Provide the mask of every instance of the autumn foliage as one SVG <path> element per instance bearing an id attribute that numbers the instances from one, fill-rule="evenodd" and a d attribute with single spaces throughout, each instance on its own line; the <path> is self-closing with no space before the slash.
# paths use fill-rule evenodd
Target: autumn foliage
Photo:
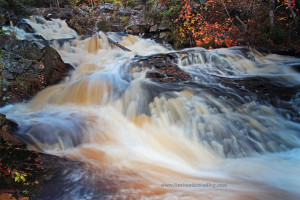
<path id="1" fill-rule="evenodd" d="M 212 47 L 227 47 L 237 45 L 251 45 L 255 46 L 278 45 L 298 45 L 297 41 L 299 37 L 299 27 L 298 25 L 299 13 L 296 0 L 270 0 L 266 1 L 258 0 L 208 0 L 204 1 L 194 0 L 182 0 L 179 4 L 173 3 L 177 0 L 160 0 L 159 3 L 164 4 L 166 9 L 169 10 L 170 18 L 174 22 L 172 28 L 174 44 L 176 47 L 193 46 L 202 46 L 207 48 Z M 269 23 L 273 16 L 274 25 Z"/>

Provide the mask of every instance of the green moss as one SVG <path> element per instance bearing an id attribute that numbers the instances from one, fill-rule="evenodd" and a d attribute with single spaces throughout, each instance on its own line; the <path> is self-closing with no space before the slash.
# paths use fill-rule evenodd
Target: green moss
<path id="1" fill-rule="evenodd" d="M 122 17 L 120 18 L 122 25 L 127 26 L 129 24 L 130 18 L 131 17 L 125 16 L 127 17 Z"/>
<path id="2" fill-rule="evenodd" d="M 103 21 L 99 21 L 97 24 L 98 29 L 101 31 L 106 32 L 110 31 L 112 26 L 112 22 L 108 20 L 101 20 Z"/>

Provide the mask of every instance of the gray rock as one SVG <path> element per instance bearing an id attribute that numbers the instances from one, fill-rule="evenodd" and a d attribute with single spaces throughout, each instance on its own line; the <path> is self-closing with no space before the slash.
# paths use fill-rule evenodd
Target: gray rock
<path id="1" fill-rule="evenodd" d="M 167 20 L 163 20 L 160 24 L 159 23 L 158 30 L 162 31 L 160 30 L 165 30 L 169 29 L 169 23 L 171 23 Z"/>
<path id="2" fill-rule="evenodd" d="M 1 51 L 2 55 L 0 59 L 0 70 L 1 74 L 0 85 L 0 106 L 10 103 L 21 102 L 30 98 L 47 86 L 57 83 L 63 79 L 73 67 L 70 65 L 63 62 L 59 54 L 52 48 L 48 46 L 43 48 L 42 50 L 32 43 L 27 41 L 22 41 L 14 40 L 10 38 L 6 38 L 5 43 Z M 4 41 L 2 36 L 0 36 L 0 40 Z"/>
<path id="3" fill-rule="evenodd" d="M 139 5 L 135 7 L 132 9 L 140 11 L 141 10 L 144 8 L 143 5 Z"/>
<path id="4" fill-rule="evenodd" d="M 145 25 L 131 25 L 133 26 L 128 26 L 127 28 L 127 32 L 130 34 L 136 35 L 140 35 L 144 34 L 147 28 Z"/>
<path id="5" fill-rule="evenodd" d="M 120 7 L 118 10 L 117 14 L 119 15 L 126 16 L 130 16 L 137 13 L 137 12 L 129 8 Z"/>
<path id="6" fill-rule="evenodd" d="M 0 60 L 3 65 L 7 71 L 12 72 L 10 73 L 15 73 L 20 74 L 25 70 L 29 68 L 32 62 L 29 60 L 11 51 L 7 51 L 3 53 L 3 56 Z"/>
<path id="7" fill-rule="evenodd" d="M 167 37 L 168 33 L 166 32 L 162 32 L 159 34 L 159 38 L 162 39 L 166 37 Z"/>
<path id="8" fill-rule="evenodd" d="M 19 29 L 23 29 L 25 32 L 30 33 L 34 33 L 35 32 L 33 28 L 30 26 L 32 25 L 30 25 L 23 19 L 16 25 Z"/>
<path id="9" fill-rule="evenodd" d="M 158 25 L 157 24 L 153 24 L 155 25 L 151 26 L 149 32 L 156 32 L 158 29 Z"/>
<path id="10" fill-rule="evenodd" d="M 105 12 L 113 12 L 115 7 L 116 7 L 116 5 L 109 3 L 105 3 L 104 7 L 103 7 Z"/>
<path id="11" fill-rule="evenodd" d="M 125 30 L 124 26 L 120 25 L 112 25 L 111 30 L 111 32 L 125 32 Z"/>
<path id="12" fill-rule="evenodd" d="M 14 78 L 13 74 L 5 70 L 4 72 L 3 70 L 2 74 L 1 72 L 2 78 L 13 80 Z"/>
<path id="13" fill-rule="evenodd" d="M 13 52 L 18 55 L 27 59 L 33 60 L 37 60 L 41 58 L 42 55 L 39 49 L 35 44 L 30 42 L 26 40 L 14 40 L 14 41 L 10 43 L 10 45 L 7 50 Z"/>

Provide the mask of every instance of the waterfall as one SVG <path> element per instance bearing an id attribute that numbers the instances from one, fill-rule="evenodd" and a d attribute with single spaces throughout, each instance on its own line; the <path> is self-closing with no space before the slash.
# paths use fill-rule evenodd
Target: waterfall
<path id="1" fill-rule="evenodd" d="M 64 187 L 55 189 L 65 192 L 53 192 L 53 199 L 181 199 L 299 199 L 300 155 L 299 93 L 300 75 L 293 69 L 300 65 L 300 59 L 272 54 L 265 55 L 245 47 L 237 47 L 209 50 L 201 48 L 194 48 L 177 51 L 169 50 L 154 42 L 134 36 L 115 33 L 107 34 L 112 39 L 132 51 L 128 52 L 110 45 L 105 34 L 100 33 L 96 36 L 69 40 L 61 44 L 53 40 L 50 45 L 59 52 L 65 62 L 71 63 L 76 68 L 67 79 L 56 85 L 45 89 L 27 103 L 10 105 L 0 108 L 0 112 L 17 121 L 20 127 L 17 137 L 26 142 L 29 148 L 79 161 L 86 169 L 77 174 L 66 175 Z M 147 78 L 147 72 L 155 68 L 154 63 L 151 68 L 136 64 L 139 59 L 148 58 L 154 55 L 170 55 L 175 55 L 178 67 L 190 75 L 189 81 L 160 83 Z M 26 22 L 47 40 L 76 37 L 76 33 L 66 26 L 65 22 L 60 20 L 47 21 L 33 17 Z M 294 92 L 288 100 L 269 94 L 275 88 L 293 88 Z M 251 85 L 260 81 L 264 84 L 270 84 L 268 90 L 259 91 Z M 19 32 L 19 39 L 24 39 L 24 33 Z"/>

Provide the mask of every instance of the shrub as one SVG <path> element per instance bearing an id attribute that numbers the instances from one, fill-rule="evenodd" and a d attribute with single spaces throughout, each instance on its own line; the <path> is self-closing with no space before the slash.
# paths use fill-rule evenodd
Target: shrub
<path id="1" fill-rule="evenodd" d="M 108 20 L 101 20 L 103 21 L 99 21 L 97 24 L 98 29 L 101 31 L 106 32 L 110 31 L 112 26 L 112 22 Z"/>

